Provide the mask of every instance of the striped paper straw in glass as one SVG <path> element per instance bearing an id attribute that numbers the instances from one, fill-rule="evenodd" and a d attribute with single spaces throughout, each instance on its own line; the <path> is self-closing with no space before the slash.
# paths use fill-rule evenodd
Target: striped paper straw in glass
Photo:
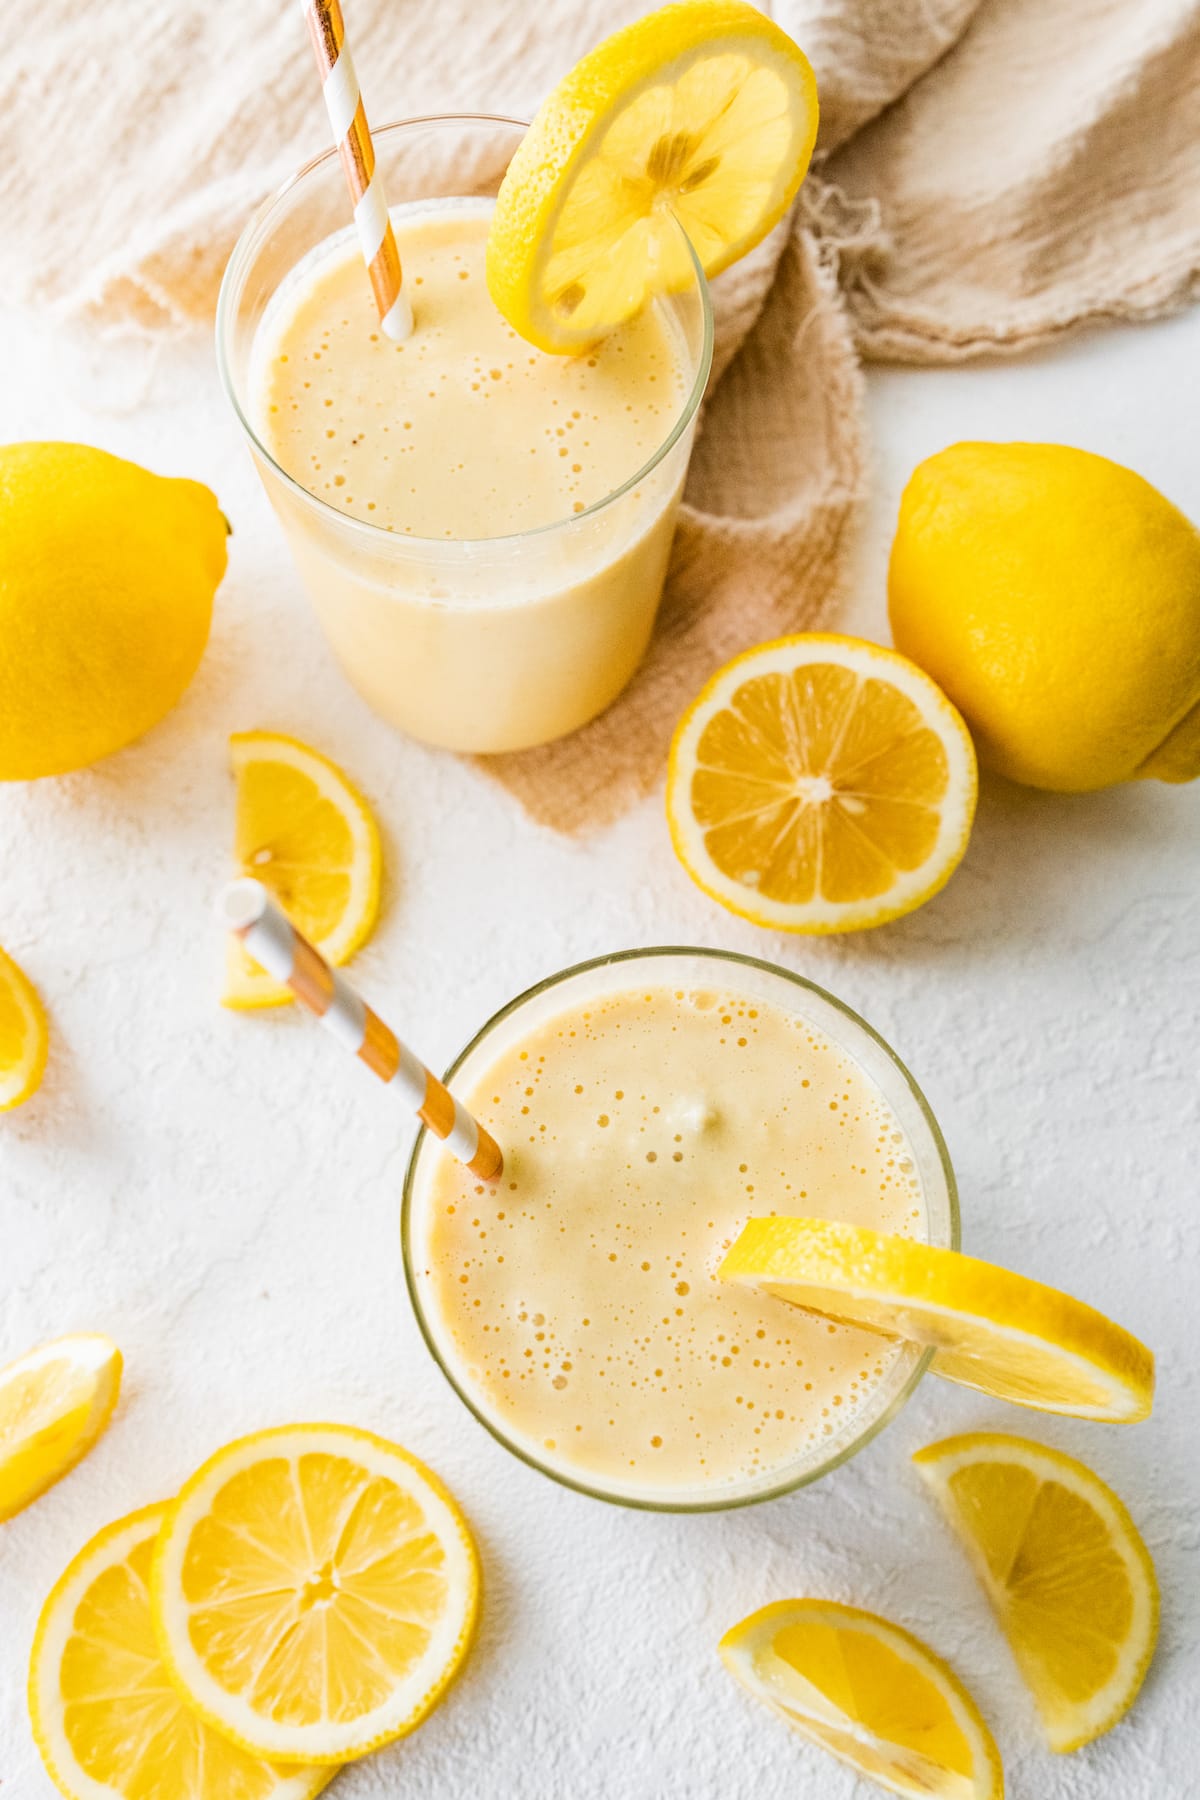
<path id="1" fill-rule="evenodd" d="M 331 968 L 312 944 L 300 934 L 260 882 L 248 877 L 231 883 L 219 899 L 217 912 L 221 923 L 241 939 L 250 955 L 277 980 L 284 982 L 303 1005 L 316 1015 L 335 1038 L 358 1056 L 377 1077 L 390 1086 L 455 1157 L 483 1181 L 496 1181 L 503 1172 L 503 1155 L 493 1138 L 366 1004 L 340 972 Z"/>
<path id="2" fill-rule="evenodd" d="M 410 301 L 403 288 L 401 262 L 376 166 L 375 155 L 338 0 L 301 0 L 322 79 L 324 97 L 335 144 L 339 152 L 353 204 L 355 223 L 384 333 L 398 342 L 407 338 L 414 329 Z"/>

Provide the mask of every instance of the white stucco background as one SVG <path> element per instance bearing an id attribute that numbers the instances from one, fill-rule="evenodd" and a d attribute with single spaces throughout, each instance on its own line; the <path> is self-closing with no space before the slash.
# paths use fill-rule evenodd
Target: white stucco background
<path id="1" fill-rule="evenodd" d="M 207 343 L 134 350 L 67 342 L 27 318 L 4 320 L 4 435 L 77 437 L 213 485 L 235 529 L 210 650 L 182 706 L 143 743 L 72 779 L 0 788 L 0 939 L 41 988 L 54 1023 L 50 1069 L 35 1102 L 0 1121 L 0 1362 L 47 1336 L 87 1327 L 112 1333 L 128 1362 L 114 1427 L 81 1469 L 0 1532 L 0 1796 L 48 1800 L 24 1711 L 25 1665 L 40 1602 L 69 1557 L 110 1518 L 172 1492 L 192 1467 L 233 1434 L 304 1417 L 352 1421 L 394 1436 L 432 1464 L 459 1495 L 477 1530 L 487 1574 L 483 1632 L 462 1684 L 417 1736 L 340 1777 L 338 1800 L 404 1793 L 443 1800 L 862 1800 L 871 1790 L 803 1744 L 731 1684 L 714 1652 L 723 1629 L 768 1599 L 810 1592 L 877 1608 L 929 1638 L 969 1682 L 998 1735 L 1013 1800 L 1179 1800 L 1196 1793 L 1195 1698 L 1200 1677 L 1200 1445 L 1195 1318 L 1199 1269 L 1200 792 L 1148 784 L 1072 799 L 986 782 L 967 861 L 943 895 L 905 922 L 845 941 L 786 940 L 732 919 L 699 895 L 673 860 L 657 798 L 604 837 L 572 845 L 535 828 L 472 768 L 399 739 L 370 714 L 331 666 L 220 392 Z M 211 901 L 227 870 L 232 801 L 225 737 L 251 725 L 298 733 L 346 765 L 373 801 L 387 841 L 383 921 L 354 972 L 371 999 L 438 1066 L 499 1002 L 564 963 L 621 946 L 693 941 L 771 956 L 830 987 L 874 1022 L 917 1074 L 944 1128 L 962 1187 L 965 1247 L 1076 1291 L 1146 1338 L 1160 1358 L 1156 1416 L 1134 1429 L 1069 1423 L 1013 1411 L 928 1380 L 899 1420 L 853 1463 L 809 1491 L 737 1514 L 687 1519 L 624 1512 L 564 1492 L 511 1459 L 466 1414 L 427 1357 L 404 1300 L 396 1218 L 411 1125 L 305 1017 L 221 1011 Z M 1157 1560 L 1165 1597 L 1160 1653 L 1135 1713 L 1109 1738 L 1073 1758 L 1051 1758 L 981 1595 L 908 1466 L 910 1452 L 944 1433 L 978 1426 L 1018 1430 L 1085 1456 L 1125 1497 Z M 1102 332 L 1025 363 L 870 375 L 876 482 L 846 627 L 886 639 L 883 571 L 899 490 L 916 460 L 960 436 L 1069 440 L 1127 461 L 1200 517 L 1200 315 L 1151 328 Z"/>

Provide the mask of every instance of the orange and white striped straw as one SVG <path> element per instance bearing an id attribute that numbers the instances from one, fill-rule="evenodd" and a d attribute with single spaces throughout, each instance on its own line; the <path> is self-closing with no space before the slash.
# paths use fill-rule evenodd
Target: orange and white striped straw
<path id="1" fill-rule="evenodd" d="M 219 899 L 217 911 L 220 922 L 241 939 L 250 955 L 272 976 L 288 985 L 297 999 L 310 1011 L 381 1080 L 392 1087 L 447 1149 L 482 1181 L 496 1181 L 503 1172 L 503 1154 L 493 1138 L 361 998 L 340 972 L 330 967 L 317 950 L 293 925 L 260 881 L 245 877 L 230 884 Z"/>
<path id="2" fill-rule="evenodd" d="M 301 0 L 322 81 L 325 104 L 350 193 L 359 240 L 369 274 L 383 331 L 392 340 L 403 341 L 410 336 L 414 325 L 411 304 L 404 289 L 400 259 L 378 172 L 373 146 L 338 0 Z"/>

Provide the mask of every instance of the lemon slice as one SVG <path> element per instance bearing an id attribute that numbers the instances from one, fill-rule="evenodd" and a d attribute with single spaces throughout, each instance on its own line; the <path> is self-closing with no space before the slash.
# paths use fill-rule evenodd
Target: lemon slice
<path id="1" fill-rule="evenodd" d="M 950 1437 L 917 1453 L 912 1460 L 967 1549 L 1036 1702 L 1050 1747 L 1059 1752 L 1073 1751 L 1107 1731 L 1126 1713 L 1141 1687 L 1156 1647 L 1160 1597 L 1152 1560 L 1123 1503 L 1088 1467 L 1060 1452 L 1019 1437 L 987 1432 Z"/>
<path id="2" fill-rule="evenodd" d="M 727 1632 L 718 1648 L 727 1668 L 748 1692 L 764 1701 L 794 1729 L 890 1793 L 947 1800 L 1001 1800 L 1004 1790 L 1001 1764 L 994 1740 L 972 1697 L 947 1665 L 915 1636 L 875 1614 L 840 1604 L 814 1599 L 792 1599 L 767 1605 Z"/>
<path id="3" fill-rule="evenodd" d="M 4 951 L 0 949 L 0 1112 L 15 1108 L 30 1098 L 40 1086 L 47 1060 L 49 1036 L 47 1019 L 38 994 L 21 969 Z"/>
<path id="4" fill-rule="evenodd" d="M 692 272 L 681 225 L 707 275 L 714 275 L 751 250 L 788 210 L 809 165 L 819 119 L 815 80 L 806 57 L 778 26 L 741 0 L 687 0 L 660 9 L 616 32 L 584 57 L 544 101 L 510 165 L 499 193 L 487 243 L 487 280 L 494 303 L 517 332 L 546 352 L 581 351 L 635 313 L 652 294 L 686 287 Z"/>
<path id="5" fill-rule="evenodd" d="M 932 1372 L 962 1385 L 1039 1410 L 1115 1422 L 1132 1422 L 1149 1416 L 1153 1400 L 1154 1358 L 1143 1344 L 1100 1312 L 1060 1291 L 979 1259 L 905 1238 L 820 1219 L 767 1217 L 749 1220 L 718 1269 L 720 1278 L 758 1287 L 806 1310 L 933 1348 Z"/>
<path id="6" fill-rule="evenodd" d="M 206 1726 L 183 1702 L 161 1664 L 152 1628 L 148 1586 L 154 1544 L 167 1506 L 159 1504 L 130 1515 L 99 1532 L 70 1564 L 43 1606 L 32 1651 L 28 1694 L 33 1733 L 48 1774 L 67 1800 L 308 1800 L 327 1784 L 335 1770 L 280 1769 L 251 1757 Z"/>
<path id="7" fill-rule="evenodd" d="M 265 884 L 300 930 L 334 966 L 346 962 L 368 937 L 378 914 L 382 859 L 378 829 L 366 802 L 336 765 L 299 741 L 279 734 L 257 731 L 234 734 L 230 739 L 231 761 L 237 784 L 235 855 L 241 873 Z M 292 998 L 289 988 L 270 977 L 252 960 L 238 939 L 229 937 L 223 1004 L 238 1010 L 284 1004 Z"/>
<path id="8" fill-rule="evenodd" d="M 13 1516 L 59 1480 L 81 1460 L 101 1436 L 111 1417 L 118 1397 L 123 1363 L 119 1349 L 110 1339 L 98 1334 L 78 1334 L 46 1343 L 0 1370 L 0 1521 Z"/>
<path id="9" fill-rule="evenodd" d="M 758 646 L 717 672 L 685 714 L 671 743 L 667 787 L 668 820 L 675 851 L 699 887 L 727 908 L 763 926 L 804 933 L 824 933 L 873 927 L 915 909 L 944 886 L 965 852 L 975 806 L 978 777 L 973 746 L 963 721 L 934 683 L 907 658 L 863 640 L 827 634 L 804 634 Z"/>
<path id="10" fill-rule="evenodd" d="M 163 1660 L 185 1696 L 204 1719 L 254 1755 L 313 1764 L 350 1760 L 415 1728 L 439 1700 L 465 1658 L 475 1628 L 479 1593 L 479 1562 L 467 1525 L 452 1498 L 432 1473 L 395 1444 L 349 1426 L 315 1424 L 264 1431 L 226 1446 L 188 1481 L 164 1521 L 152 1572 L 152 1608 Z"/>

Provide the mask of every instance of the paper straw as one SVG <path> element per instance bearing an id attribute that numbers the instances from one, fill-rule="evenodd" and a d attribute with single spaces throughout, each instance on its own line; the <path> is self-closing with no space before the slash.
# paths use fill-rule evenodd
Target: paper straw
<path id="1" fill-rule="evenodd" d="M 503 1155 L 491 1136 L 367 1005 L 341 973 L 330 967 L 312 944 L 298 932 L 261 882 L 247 877 L 229 884 L 218 901 L 217 915 L 221 923 L 240 938 L 249 954 L 271 975 L 288 986 L 299 1001 L 318 1018 L 338 1041 L 355 1053 L 380 1080 L 396 1088 L 403 1100 L 455 1157 L 483 1181 L 496 1181 L 503 1171 Z"/>
<path id="2" fill-rule="evenodd" d="M 393 340 L 401 341 L 410 337 L 414 323 L 411 306 L 403 285 L 400 259 L 377 168 L 374 150 L 338 0 L 301 0 L 321 77 L 324 97 L 335 144 L 338 149 L 354 209 L 354 219 L 384 333 Z"/>

